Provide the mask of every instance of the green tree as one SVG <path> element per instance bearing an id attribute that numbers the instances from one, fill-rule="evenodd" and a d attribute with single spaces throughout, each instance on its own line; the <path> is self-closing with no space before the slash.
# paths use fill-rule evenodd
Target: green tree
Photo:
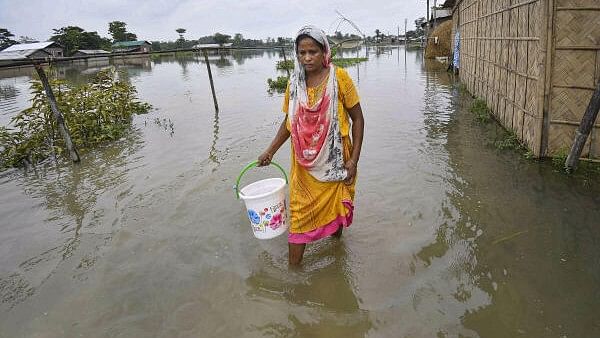
<path id="1" fill-rule="evenodd" d="M 133 33 L 129 32 L 128 33 L 126 28 L 127 24 L 121 21 L 114 21 L 109 23 L 109 32 L 113 38 L 113 42 L 126 41 L 133 41 L 137 40 L 137 36 Z"/>
<path id="2" fill-rule="evenodd" d="M 416 29 L 415 28 L 415 33 L 417 37 L 420 37 L 424 35 L 424 29 L 421 27 L 425 24 L 426 20 L 425 17 L 421 17 L 414 21 Z"/>
<path id="3" fill-rule="evenodd" d="M 234 36 L 233 41 L 233 45 L 237 46 L 241 46 L 243 43 L 243 39 L 244 41 L 243 35 L 240 33 L 236 33 Z"/>
<path id="4" fill-rule="evenodd" d="M 50 40 L 59 43 L 64 47 L 66 56 L 70 56 L 78 49 L 110 49 L 110 42 L 108 39 L 100 37 L 97 32 L 87 32 L 83 29 L 77 26 L 68 26 L 57 29 L 53 29 L 54 33 Z"/>
<path id="5" fill-rule="evenodd" d="M 213 38 L 215 42 L 222 46 L 223 44 L 228 42 L 231 37 L 230 35 L 222 34 L 217 32 L 217 33 L 214 34 Z"/>
<path id="6" fill-rule="evenodd" d="M 2 50 L 11 46 L 11 45 L 18 43 L 14 40 L 10 38 L 15 36 L 11 32 L 4 28 L 0 28 L 0 50 Z"/>

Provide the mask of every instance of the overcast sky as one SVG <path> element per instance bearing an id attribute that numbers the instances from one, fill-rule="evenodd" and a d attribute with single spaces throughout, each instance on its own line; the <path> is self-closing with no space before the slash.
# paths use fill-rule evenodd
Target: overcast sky
<path id="1" fill-rule="evenodd" d="M 426 0 L 356 0 L 344 1 L 312 0 L 297 1 L 251 0 L 145 0 L 93 0 L 0 0 L 0 28 L 6 28 L 16 36 L 28 36 L 41 41 L 46 40 L 52 35 L 52 29 L 71 25 L 80 27 L 88 31 L 97 31 L 102 37 L 108 37 L 108 22 L 117 20 L 126 22 L 128 31 L 135 33 L 141 40 L 161 41 L 176 40 L 178 36 L 174 29 L 181 27 L 187 29 L 185 36 L 189 40 L 219 32 L 232 35 L 239 32 L 243 34 L 245 38 L 292 37 L 301 26 L 308 23 L 317 25 L 332 34 L 336 29 L 339 20 L 335 10 L 339 11 L 355 23 L 367 35 L 374 35 L 375 28 L 386 34 L 396 34 L 398 25 L 403 32 L 404 19 L 408 18 L 408 30 L 414 29 L 414 20 L 426 14 Z M 338 29 L 344 33 L 355 33 L 354 29 L 347 23 L 343 23 Z"/>

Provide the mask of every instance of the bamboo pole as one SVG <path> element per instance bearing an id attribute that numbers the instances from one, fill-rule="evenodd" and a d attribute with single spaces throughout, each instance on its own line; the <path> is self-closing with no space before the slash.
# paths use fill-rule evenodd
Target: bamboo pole
<path id="1" fill-rule="evenodd" d="M 543 43 L 543 48 L 540 48 L 540 52 L 542 53 L 538 76 L 543 83 L 542 86 L 538 86 L 540 92 L 539 105 L 538 109 L 542 118 L 539 127 L 541 130 L 539 157 L 547 156 L 549 143 L 551 103 L 552 81 L 555 54 L 554 37 L 555 18 L 554 7 L 554 0 L 549 0 L 540 2 L 543 19 L 542 24 L 540 27 L 541 33 L 541 46 Z"/>
<path id="2" fill-rule="evenodd" d="M 290 73 L 288 68 L 287 65 L 287 60 L 285 51 L 284 47 L 281 47 L 281 49 L 283 56 L 285 66 L 284 67 L 286 71 L 288 78 L 290 77 Z"/>
<path id="3" fill-rule="evenodd" d="M 565 168 L 570 172 L 576 169 L 578 164 L 578 161 L 589 134 L 597 117 L 600 107 L 600 82 L 598 82 L 597 86 L 584 114 L 583 118 L 575 135 L 574 141 L 569 154 L 565 163 Z"/>
<path id="4" fill-rule="evenodd" d="M 477 79 L 479 58 L 478 51 L 479 53 L 479 41 L 478 37 L 480 36 L 479 29 L 480 6 L 480 0 L 476 0 L 476 17 L 475 22 L 476 26 L 475 35 L 477 38 L 475 41 L 475 49 L 473 66 L 473 70 L 472 77 L 473 75 L 472 88 L 473 88 L 472 93 L 476 95 L 480 95 L 477 89 L 477 85 L 476 83 Z"/>
<path id="5" fill-rule="evenodd" d="M 73 162 L 79 162 L 80 158 L 76 149 L 71 139 L 69 131 L 67 127 L 64 122 L 64 118 L 58 108 L 55 97 L 53 93 L 47 77 L 41 65 L 39 64 L 35 64 L 35 69 L 39 76 L 42 83 L 50 104 L 51 109 L 56 120 L 59 131 L 64 141 L 69 153 L 70 157 Z"/>
<path id="6" fill-rule="evenodd" d="M 209 61 L 206 49 L 203 49 L 203 52 L 205 60 L 207 67 L 212 94 L 214 103 L 215 109 L 217 112 L 219 111 L 218 104 L 215 92 L 213 79 Z"/>
<path id="7" fill-rule="evenodd" d="M 425 36 L 426 36 L 425 40 L 425 44 L 427 44 L 429 36 L 429 26 L 430 22 L 429 11 L 429 4 L 430 4 L 429 0 L 427 0 L 427 17 L 425 23 L 426 21 L 426 25 Z"/>

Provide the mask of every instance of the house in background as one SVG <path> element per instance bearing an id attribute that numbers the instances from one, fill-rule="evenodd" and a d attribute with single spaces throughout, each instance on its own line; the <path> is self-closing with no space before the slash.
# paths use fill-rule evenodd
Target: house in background
<path id="1" fill-rule="evenodd" d="M 453 8 L 455 4 L 456 0 L 446 0 L 444 3 L 438 6 L 432 6 L 430 9 L 430 16 L 421 26 L 424 30 L 428 24 L 430 29 L 438 26 L 447 21 L 452 20 L 453 14 Z"/>
<path id="2" fill-rule="evenodd" d="M 43 50 L 39 50 L 31 49 L 32 50 L 12 51 L 7 51 L 5 50 L 0 52 L 0 65 L 17 65 L 25 62 L 29 60 L 35 60 L 44 61 L 50 59 L 51 55 L 47 52 Z"/>
<path id="3" fill-rule="evenodd" d="M 112 45 L 113 52 L 133 52 L 148 53 L 151 51 L 152 45 L 149 41 L 122 41 L 121 42 L 117 42 Z"/>
<path id="4" fill-rule="evenodd" d="M 234 43 L 225 43 L 221 45 L 217 43 L 208 43 L 204 44 L 197 44 L 192 47 L 195 49 L 211 49 L 228 48 L 232 47 L 232 44 Z"/>
<path id="5" fill-rule="evenodd" d="M 91 50 L 79 49 L 72 55 L 75 56 L 101 56 L 106 55 L 106 56 L 110 55 L 110 52 L 103 50 Z"/>
<path id="6" fill-rule="evenodd" d="M 47 53 L 53 58 L 59 58 L 64 56 L 64 48 L 59 44 L 55 42 L 51 41 L 42 42 L 21 44 L 16 44 L 9 47 L 0 52 L 11 52 L 34 51 L 39 51 L 41 50 Z"/>

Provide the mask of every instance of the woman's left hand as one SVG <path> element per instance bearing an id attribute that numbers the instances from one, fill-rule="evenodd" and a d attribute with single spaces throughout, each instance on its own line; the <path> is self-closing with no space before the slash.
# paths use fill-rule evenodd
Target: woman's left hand
<path id="1" fill-rule="evenodd" d="M 350 159 L 345 162 L 345 167 L 347 171 L 347 178 L 343 182 L 347 185 L 351 185 L 354 181 L 356 175 L 357 169 L 356 161 L 355 163 L 352 159 Z"/>

